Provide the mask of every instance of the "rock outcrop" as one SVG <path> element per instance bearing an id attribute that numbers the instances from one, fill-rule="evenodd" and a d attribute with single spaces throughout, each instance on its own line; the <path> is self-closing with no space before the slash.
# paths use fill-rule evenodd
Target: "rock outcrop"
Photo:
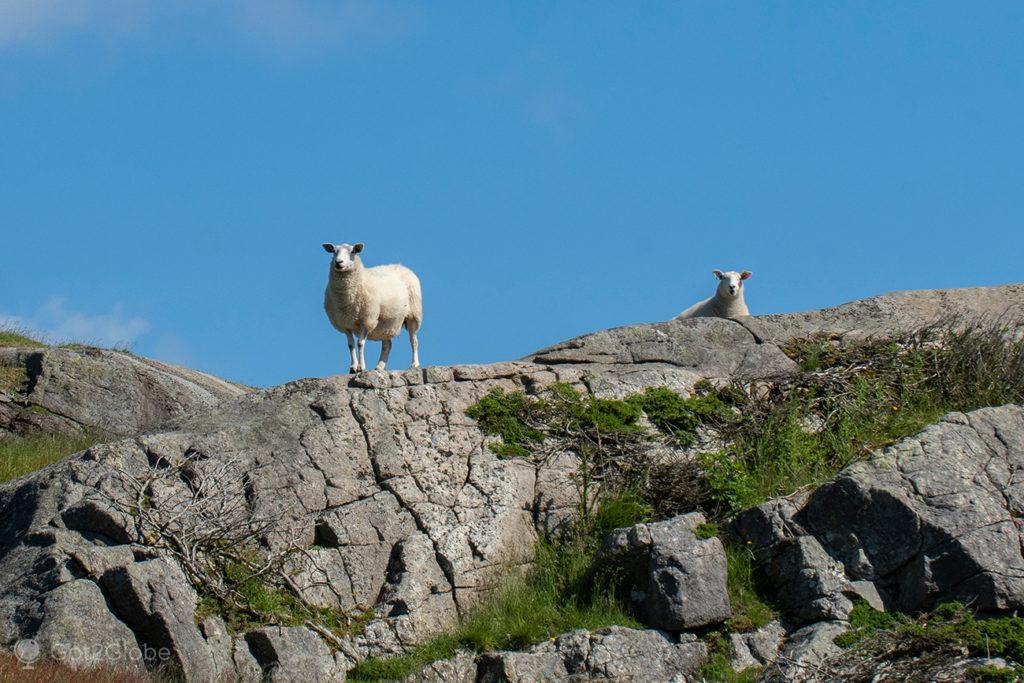
<path id="1" fill-rule="evenodd" d="M 189 415 L 212 410 L 220 401 L 240 398 L 249 388 L 199 372 L 122 352 L 90 348 L 54 348 L 0 348 L 0 369 L 18 380 L 0 386 L 0 439 L 6 434 L 52 433 L 69 434 L 93 432 L 113 437 L 134 435 L 162 428 Z"/>
<path id="2" fill-rule="evenodd" d="M 699 379 L 765 378 L 795 371 L 781 347 L 790 336 L 821 332 L 855 334 L 913 327 L 956 309 L 998 312 L 1024 304 L 1024 286 L 892 295 L 819 312 L 741 320 L 701 319 L 625 327 L 580 337 L 514 362 L 303 380 L 259 392 L 123 354 L 52 349 L 0 351 L 0 362 L 29 370 L 25 392 L 0 396 L 0 428 L 19 433 L 32 429 L 98 429 L 128 437 L 99 446 L 0 487 L 0 643 L 35 638 L 51 656 L 55 643 L 91 638 L 124 644 L 125 661 L 171 662 L 189 681 L 231 675 L 243 680 L 337 678 L 362 657 L 399 653 L 445 629 L 481 595 L 507 567 L 531 562 L 536 535 L 560 523 L 575 505 L 573 488 L 565 484 L 574 464 L 563 460 L 537 465 L 521 459 L 499 460 L 465 409 L 494 387 L 535 392 L 557 380 L 601 396 L 623 396 L 653 385 L 689 392 Z M 987 609 L 1007 609 L 1020 603 L 1020 546 L 1016 470 L 1024 419 L 1016 407 L 951 418 L 930 432 L 842 475 L 819 495 L 774 502 L 745 518 L 742 528 L 768 558 L 798 575 L 802 591 L 787 609 L 793 618 L 809 622 L 843 618 L 859 581 L 868 582 L 890 605 L 920 605 L 977 590 Z M 320 575 L 295 575 L 311 601 L 353 613 L 372 610 L 373 617 L 360 634 L 329 644 L 305 626 L 269 626 L 231 634 L 216 616 L 195 623 L 196 593 L 179 567 L 141 542 L 129 519 L 111 506 L 119 472 L 141 472 L 185 459 L 198 464 L 230 462 L 247 482 L 237 493 L 255 514 L 273 513 L 294 521 L 295 537 L 316 561 Z M 691 636 L 617 630 L 567 635 L 526 652 L 472 660 L 473 676 L 514 681 L 515 671 L 551 672 L 555 680 L 626 677 L 641 660 L 654 680 L 680 679 L 698 667 L 706 652 Z M 720 600 L 694 615 L 671 609 L 659 623 L 685 629 L 725 618 Z M 900 547 L 858 526 L 858 518 L 892 525 Z M 161 506 L 181 495 L 191 482 L 178 481 L 157 492 L 147 504 Z M 465 658 L 448 664 L 453 680 L 469 669 Z M 664 578 L 681 567 L 654 561 Z M 706 548 L 689 533 L 694 550 Z"/>

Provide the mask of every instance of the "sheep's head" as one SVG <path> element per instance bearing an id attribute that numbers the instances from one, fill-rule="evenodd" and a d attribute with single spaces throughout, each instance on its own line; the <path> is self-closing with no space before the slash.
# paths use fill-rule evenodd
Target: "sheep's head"
<path id="1" fill-rule="evenodd" d="M 734 298 L 740 296 L 743 291 L 743 281 L 749 278 L 753 274 L 749 271 L 736 272 L 732 271 L 725 272 L 718 270 L 712 270 L 713 274 L 719 279 L 719 284 L 717 290 L 718 296 L 725 298 Z"/>
<path id="2" fill-rule="evenodd" d="M 333 254 L 332 263 L 332 272 L 344 273 L 352 271 L 356 266 L 357 260 L 356 255 L 362 251 L 364 246 L 362 242 L 354 245 L 346 244 L 337 244 L 325 243 L 322 245 L 326 252 Z"/>

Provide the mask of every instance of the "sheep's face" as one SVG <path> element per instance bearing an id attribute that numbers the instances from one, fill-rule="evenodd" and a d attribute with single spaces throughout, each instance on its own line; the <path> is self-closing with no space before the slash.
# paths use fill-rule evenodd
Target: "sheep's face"
<path id="1" fill-rule="evenodd" d="M 332 262 L 332 272 L 345 273 L 352 271 L 356 266 L 356 255 L 362 251 L 364 246 L 361 242 L 354 245 L 344 244 L 336 244 L 324 243 L 322 247 L 333 255 Z"/>
<path id="2" fill-rule="evenodd" d="M 743 291 L 743 281 L 749 278 L 753 274 L 749 271 L 738 272 L 732 271 L 725 272 L 718 270 L 714 270 L 713 273 L 719 280 L 719 284 L 717 290 L 718 296 L 722 298 L 734 298 L 740 296 Z"/>

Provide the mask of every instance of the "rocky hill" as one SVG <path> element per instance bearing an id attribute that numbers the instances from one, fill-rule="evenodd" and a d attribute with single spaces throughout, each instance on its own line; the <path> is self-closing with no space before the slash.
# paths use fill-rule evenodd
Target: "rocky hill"
<path id="1" fill-rule="evenodd" d="M 987 288 L 898 293 L 813 312 L 733 320 L 701 319 L 617 328 L 579 337 L 513 362 L 307 379 L 258 392 L 194 372 L 115 352 L 66 349 L 0 349 L 0 365 L 24 369 L 25 381 L 0 393 L 0 432 L 100 430 L 116 438 L 0 487 L 0 642 L 13 649 L 31 641 L 42 654 L 76 666 L 170 667 L 188 680 L 339 680 L 365 659 L 400 655 L 444 632 L 476 606 L 512 568 L 530 566 L 538 539 L 557 531 L 577 514 L 579 457 L 569 452 L 542 459 L 500 457 L 467 409 L 496 388 L 535 396 L 556 383 L 596 397 L 618 399 L 658 386 L 689 396 L 700 382 L 767 381 L 801 372 L 786 347 L 792 340 L 822 335 L 842 341 L 917 329 L 954 314 L 1024 321 L 1024 285 Z M 761 504 L 734 517 L 734 534 L 752 546 L 777 598 L 781 621 L 730 636 L 735 666 L 770 665 L 763 672 L 789 681 L 811 678 L 838 649 L 831 638 L 845 630 L 857 600 L 912 613 L 955 599 L 996 615 L 1024 608 L 1024 561 L 1019 520 L 1024 512 L 1024 409 L 1006 405 L 954 415 L 847 469 L 824 486 Z M 615 531 L 594 561 L 632 574 L 632 610 L 645 627 L 572 632 L 519 652 L 463 653 L 415 673 L 421 680 L 693 680 L 708 657 L 705 632 L 730 617 L 725 550 L 697 512 Z M 214 604 L 202 580 L 261 560 L 229 553 L 257 537 L 313 612 L 271 623 L 237 617 Z M 211 568 L 203 558 L 210 547 L 225 549 L 226 564 Z"/>

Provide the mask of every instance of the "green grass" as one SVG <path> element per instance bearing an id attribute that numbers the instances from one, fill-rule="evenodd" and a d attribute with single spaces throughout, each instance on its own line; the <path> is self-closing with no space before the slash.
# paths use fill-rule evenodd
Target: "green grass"
<path id="1" fill-rule="evenodd" d="M 705 635 L 704 640 L 708 646 L 709 654 L 707 660 L 698 674 L 697 679 L 715 683 L 752 683 L 758 679 L 762 667 L 750 667 L 738 672 L 729 665 L 732 653 L 728 634 L 753 631 L 766 625 L 780 615 L 764 598 L 764 592 L 753 554 L 749 547 L 732 538 L 725 538 L 724 543 L 727 561 L 727 589 L 732 615 L 721 627 Z M 717 525 L 706 524 L 697 528 L 698 536 L 709 537 L 718 533 Z"/>
<path id="2" fill-rule="evenodd" d="M 507 576 L 492 593 L 481 600 L 454 630 L 417 647 L 404 656 L 384 659 L 372 658 L 361 663 L 348 673 L 348 679 L 361 681 L 400 680 L 434 661 L 451 657 L 460 649 L 477 653 L 490 651 L 523 649 L 574 629 L 594 630 L 613 625 L 642 628 L 627 612 L 618 598 L 614 586 L 595 580 L 589 573 L 597 542 L 597 537 L 577 538 L 563 542 L 539 541 L 536 546 L 536 560 L 533 569 L 524 574 Z M 635 523 L 641 520 L 627 520 L 619 511 L 615 514 L 620 521 Z"/>
<path id="3" fill-rule="evenodd" d="M 719 525 L 715 523 L 703 523 L 694 528 L 694 535 L 699 539 L 703 540 L 720 536 L 721 531 Z"/>
<path id="4" fill-rule="evenodd" d="M 45 435 L 18 437 L 11 437 L 0 441 L 0 482 L 5 482 L 32 472 L 72 454 L 90 447 L 101 440 L 100 436 L 92 434 L 75 436 Z"/>
<path id="5" fill-rule="evenodd" d="M 611 493 L 603 498 L 602 502 L 593 516 L 590 533 L 598 543 L 616 529 L 627 527 L 652 520 L 653 516 L 652 508 L 634 492 L 626 490 Z"/>
<path id="6" fill-rule="evenodd" d="M 461 648 L 473 651 L 522 648 L 566 630 L 630 621 L 620 602 L 628 589 L 607 576 L 602 584 L 580 581 L 590 563 L 595 538 L 629 524 L 696 509 L 706 510 L 712 521 L 695 530 L 702 539 L 720 535 L 719 523 L 738 511 L 806 486 L 820 484 L 848 465 L 937 421 L 944 413 L 1024 401 L 1024 341 L 1012 342 L 1005 327 L 954 322 L 896 338 L 841 343 L 823 338 L 794 341 L 785 349 L 802 370 L 796 376 L 717 389 L 703 382 L 688 399 L 665 388 L 652 388 L 618 402 L 586 396 L 560 384 L 538 398 L 496 389 L 467 411 L 486 433 L 501 437 L 493 449 L 503 456 L 531 456 L 551 446 L 579 454 L 582 463 L 575 479 L 581 498 L 575 543 L 539 545 L 536 571 L 503 585 L 454 631 L 396 659 L 367 661 L 351 673 L 354 681 L 400 678 L 435 659 L 452 655 Z M 1022 656 L 1020 620 L 975 620 L 971 615 L 936 613 L 934 622 L 924 624 L 856 605 L 850 632 L 839 641 L 856 646 L 874 633 L 893 632 L 922 646 L 959 647 L 976 652 L 983 639 L 989 652 L 1013 659 Z M 725 537 L 732 619 L 707 636 L 711 656 L 700 674 L 710 681 L 738 682 L 756 680 L 758 669 L 735 673 L 729 666 L 728 633 L 756 630 L 778 616 L 764 596 L 752 551 Z M 647 461 L 653 443 L 667 438 L 682 446 L 692 446 L 701 427 L 711 430 L 726 446 L 693 460 Z M 644 415 L 656 431 L 644 428 Z"/>
<path id="7" fill-rule="evenodd" d="M 20 366 L 0 366 L 0 391 L 11 393 L 23 393 L 28 383 L 28 374 L 25 368 Z M 38 348 L 46 346 L 44 343 L 30 336 L 28 332 L 19 328 L 3 327 L 0 331 L 0 347 Z"/>

